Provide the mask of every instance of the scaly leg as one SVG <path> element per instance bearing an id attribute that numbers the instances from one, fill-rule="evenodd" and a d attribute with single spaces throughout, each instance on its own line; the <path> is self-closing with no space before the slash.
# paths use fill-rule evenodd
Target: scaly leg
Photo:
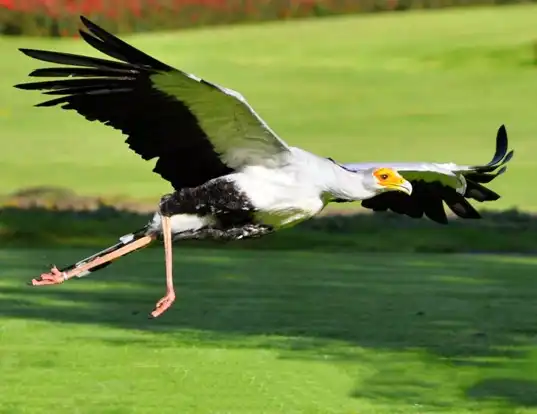
<path id="1" fill-rule="evenodd" d="M 150 314 L 154 318 L 159 316 L 172 306 L 176 297 L 174 288 L 172 266 L 172 248 L 171 219 L 167 216 L 162 216 L 162 227 L 165 255 L 166 279 L 167 293 L 163 298 L 159 300 L 154 311 Z"/>
<path id="2" fill-rule="evenodd" d="M 81 263 L 70 266 L 62 271 L 55 266 L 53 266 L 50 272 L 42 274 L 39 278 L 32 279 L 30 284 L 34 286 L 38 286 L 60 284 L 76 276 L 82 276 L 99 267 L 104 267 L 120 257 L 146 246 L 154 240 L 156 236 L 150 235 L 139 238 L 127 243 L 119 243 L 95 255 L 83 260 Z"/>

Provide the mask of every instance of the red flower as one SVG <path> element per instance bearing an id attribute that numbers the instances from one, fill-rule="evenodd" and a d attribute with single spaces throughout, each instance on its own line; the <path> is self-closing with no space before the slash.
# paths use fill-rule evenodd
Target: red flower
<path id="1" fill-rule="evenodd" d="M 15 0 L 0 0 L 0 7 L 2 7 L 12 10 L 16 9 L 15 8 Z"/>

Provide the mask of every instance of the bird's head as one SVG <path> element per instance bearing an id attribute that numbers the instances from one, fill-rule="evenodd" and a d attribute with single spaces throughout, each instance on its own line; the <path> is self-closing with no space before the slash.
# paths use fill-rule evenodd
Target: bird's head
<path id="1" fill-rule="evenodd" d="M 381 167 L 382 168 L 376 168 L 372 170 L 372 178 L 368 184 L 370 184 L 373 190 L 378 193 L 389 191 L 401 191 L 410 196 L 412 192 L 412 186 L 410 182 L 405 179 L 394 169 Z"/>

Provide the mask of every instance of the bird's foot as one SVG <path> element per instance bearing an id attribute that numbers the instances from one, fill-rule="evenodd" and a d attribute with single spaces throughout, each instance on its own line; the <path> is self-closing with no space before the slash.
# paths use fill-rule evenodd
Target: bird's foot
<path id="1" fill-rule="evenodd" d="M 33 286 L 52 285 L 59 284 L 63 283 L 66 279 L 64 278 L 64 274 L 55 266 L 53 266 L 50 272 L 41 274 L 40 278 L 35 278 L 31 280 L 32 281 L 28 283 Z"/>
<path id="2" fill-rule="evenodd" d="M 158 317 L 171 307 L 174 302 L 176 297 L 174 291 L 170 291 L 162 298 L 157 302 L 155 310 L 151 313 L 151 317 L 155 318 Z"/>

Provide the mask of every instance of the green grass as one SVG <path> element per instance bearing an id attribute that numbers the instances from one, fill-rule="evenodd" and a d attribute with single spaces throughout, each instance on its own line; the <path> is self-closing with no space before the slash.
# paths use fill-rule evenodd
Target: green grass
<path id="1" fill-rule="evenodd" d="M 226 243 L 205 241 L 179 241 L 178 246 L 203 249 L 216 247 L 228 250 L 272 250 L 352 252 L 433 253 L 514 253 L 537 254 L 537 216 L 512 212 L 485 212 L 483 220 L 452 220 L 448 227 L 424 219 L 418 220 L 393 214 L 357 214 L 315 218 L 295 227 L 278 232 L 260 239 L 252 239 Z M 151 215 L 130 213 L 111 209 L 103 209 L 93 212 L 58 211 L 34 208 L 25 210 L 15 209 L 0 209 L 0 247 L 77 247 L 102 248 L 117 242 L 118 237 L 141 228 L 150 219 Z"/>
<path id="2" fill-rule="evenodd" d="M 52 288 L 31 289 L 24 283 L 44 270 L 47 263 L 68 264 L 93 252 L 95 248 L 143 225 L 147 217 L 115 212 L 92 214 L 17 209 L 0 211 L 0 241 L 17 247 L 0 250 L 0 414 L 38 413 L 325 414 L 427 414 L 434 413 L 537 414 L 537 289 L 534 257 L 414 254 L 409 251 L 496 250 L 535 252 L 535 220 L 516 216 L 441 227 L 424 220 L 416 227 L 400 217 L 383 227 L 378 222 L 388 218 L 337 218 L 322 225 L 315 221 L 266 239 L 250 250 L 175 249 L 178 303 L 158 321 L 145 317 L 164 292 L 163 247 L 141 251 L 88 278 Z M 533 89 L 537 90 L 537 70 L 531 64 L 537 6 L 521 6 L 331 19 L 131 36 L 129 41 L 171 64 L 243 92 L 262 116 L 290 143 L 343 161 L 420 160 L 486 163 L 492 154 L 495 130 L 506 122 L 516 154 L 508 173 L 491 186 L 504 197 L 489 207 L 537 209 L 531 179 L 536 175 L 537 126 Z M 2 137 L 0 194 L 35 185 L 69 187 L 83 194 L 122 195 L 155 199 L 168 188 L 144 162 L 126 148 L 119 133 L 62 111 L 30 108 L 40 97 L 10 88 L 38 65 L 16 52 L 18 46 L 86 53 L 90 50 L 79 41 L 19 38 L 1 38 L 0 131 Z"/>
<path id="3" fill-rule="evenodd" d="M 89 278 L 50 288 L 32 289 L 23 284 L 43 270 L 43 262 L 68 263 L 91 252 L 84 249 L 1 249 L 2 275 L 0 282 L 0 413 L 147 413 L 318 414 L 476 413 L 507 414 L 537 413 L 537 372 L 535 259 L 509 256 L 347 254 L 294 252 L 236 252 L 175 250 L 178 303 L 158 321 L 145 317 L 164 290 L 163 251 L 150 249 L 128 257 Z"/>
<path id="4" fill-rule="evenodd" d="M 488 161 L 492 154 L 496 129 L 502 123 L 507 124 L 513 147 L 518 151 L 508 173 L 491 186 L 504 196 L 493 208 L 516 207 L 537 210 L 537 193 L 527 190 L 536 175 L 537 125 L 535 94 L 537 90 L 537 72 L 532 63 L 533 43 L 537 37 L 537 6 L 529 6 L 485 8 L 365 16 L 129 36 L 127 40 L 166 62 L 242 92 L 277 132 L 290 143 L 342 161 L 397 160 L 451 161 L 474 164 Z M 73 113 L 64 113 L 57 109 L 33 109 L 31 105 L 40 101 L 38 94 L 14 90 L 11 85 L 25 81 L 27 72 L 41 65 L 18 53 L 17 47 L 47 48 L 76 53 L 93 53 L 82 41 L 20 38 L 1 38 L 0 87 L 4 97 L 0 106 L 0 130 L 4 144 L 0 153 L 0 194 L 33 185 L 54 185 L 75 188 L 84 194 L 118 194 L 155 199 L 169 187 L 150 171 L 151 167 L 128 150 L 118 132 L 97 124 L 90 124 Z"/>

